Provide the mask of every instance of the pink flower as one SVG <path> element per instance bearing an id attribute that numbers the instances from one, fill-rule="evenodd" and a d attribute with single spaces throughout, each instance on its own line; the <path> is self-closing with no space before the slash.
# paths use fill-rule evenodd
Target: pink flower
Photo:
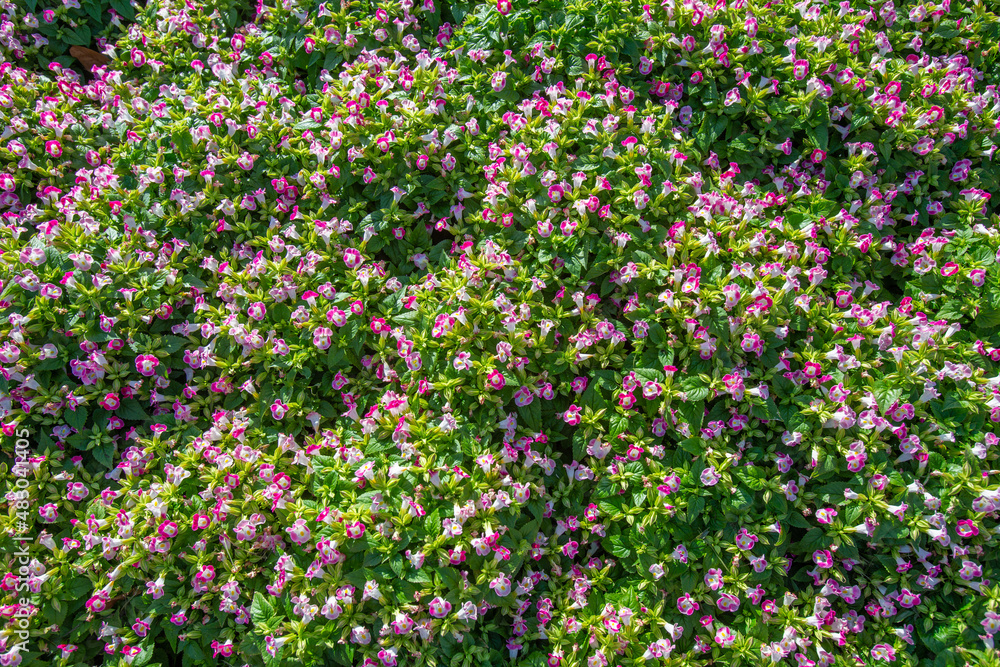
<path id="1" fill-rule="evenodd" d="M 498 370 L 494 369 L 489 372 L 487 378 L 487 383 L 492 390 L 498 391 L 504 388 L 506 384 L 506 381 L 502 374 Z"/>
<path id="2" fill-rule="evenodd" d="M 309 541 L 311 534 L 310 530 L 307 525 L 305 519 L 300 518 L 291 526 L 285 529 L 294 544 L 303 545 Z"/>
<path id="3" fill-rule="evenodd" d="M 967 520 L 961 520 L 957 522 L 956 531 L 960 537 L 967 538 L 976 536 L 979 534 L 979 530 L 975 523 L 971 520 L 965 519 Z"/>
<path id="4" fill-rule="evenodd" d="M 822 373 L 822 367 L 819 363 L 813 362 L 805 362 L 803 369 L 803 373 L 807 378 L 812 379 L 818 378 Z"/>
<path id="5" fill-rule="evenodd" d="M 313 343 L 318 349 L 325 350 L 331 346 L 332 342 L 333 331 L 326 327 L 318 327 L 313 333 Z"/>
<path id="6" fill-rule="evenodd" d="M 728 627 L 722 627 L 716 632 L 715 641 L 723 647 L 727 647 L 734 643 L 736 639 L 735 633 Z"/>
<path id="7" fill-rule="evenodd" d="M 440 597 L 436 597 L 429 603 L 429 612 L 432 617 L 440 619 L 445 618 L 450 613 L 452 606 L 450 602 Z"/>
<path id="8" fill-rule="evenodd" d="M 215 568 L 210 565 L 203 565 L 194 578 L 196 582 L 203 583 L 211 582 L 215 577 Z"/>
<path id="9" fill-rule="evenodd" d="M 745 332 L 741 344 L 741 349 L 746 352 L 755 352 L 759 358 L 763 353 L 763 341 L 757 333 Z"/>
<path id="10" fill-rule="evenodd" d="M 158 365 L 159 365 L 159 361 L 154 355 L 141 355 L 136 358 L 135 362 L 136 370 L 144 376 L 149 377 L 153 376 Z"/>
<path id="11" fill-rule="evenodd" d="M 897 595 L 896 600 L 901 607 L 909 609 L 919 605 L 921 601 L 920 595 L 911 592 L 907 589 L 903 588 Z"/>
<path id="12" fill-rule="evenodd" d="M 722 593 L 717 603 L 717 607 L 722 611 L 733 612 L 737 611 L 740 607 L 740 599 L 734 595 Z"/>
<path id="13" fill-rule="evenodd" d="M 512 591 L 511 581 L 502 573 L 501 573 L 489 583 L 489 588 L 492 590 L 500 597 L 505 597 L 511 593 Z"/>
<path id="14" fill-rule="evenodd" d="M 120 401 L 118 393 L 107 393 L 103 399 L 99 401 L 99 405 L 106 410 L 117 410 L 120 406 Z"/>
<path id="15" fill-rule="evenodd" d="M 270 408 L 274 419 L 281 420 L 289 410 L 289 406 L 281 401 L 280 399 L 276 399 Z"/>
<path id="16" fill-rule="evenodd" d="M 178 532 L 178 527 L 175 522 L 167 521 L 162 523 L 158 527 L 158 533 L 162 539 L 171 539 L 177 536 Z"/>
<path id="17" fill-rule="evenodd" d="M 256 302 L 247 307 L 247 313 L 250 318 L 259 321 L 265 317 L 266 313 L 265 305 L 261 302 Z"/>
<path id="18" fill-rule="evenodd" d="M 507 77 L 506 72 L 499 71 L 492 74 L 491 81 L 492 89 L 496 92 L 501 92 L 505 88 Z"/>
<path id="19" fill-rule="evenodd" d="M 837 511 L 832 508 L 823 508 L 816 511 L 816 517 L 818 522 L 823 524 L 827 524 L 831 523 L 832 519 L 838 515 Z"/>
<path id="20" fill-rule="evenodd" d="M 85 603 L 85 607 L 92 613 L 99 613 L 103 611 L 107 608 L 107 601 L 101 593 L 92 597 Z"/>
<path id="21" fill-rule="evenodd" d="M 826 569 L 833 567 L 834 561 L 831 552 L 827 550 L 816 550 L 813 555 L 813 561 L 818 567 Z"/>
<path id="22" fill-rule="evenodd" d="M 256 156 L 253 155 L 247 152 L 243 152 L 236 160 L 238 166 L 243 170 L 248 171 L 252 169 Z"/>
<path id="23" fill-rule="evenodd" d="M 361 266 L 364 260 L 360 252 L 357 249 L 349 248 L 344 251 L 343 260 L 347 267 L 353 269 Z"/>
<path id="24" fill-rule="evenodd" d="M 948 262 L 941 268 L 940 272 L 942 276 L 949 277 L 956 274 L 959 270 L 959 265 L 953 262 Z"/>
<path id="25" fill-rule="evenodd" d="M 61 144 L 58 140 L 51 140 L 45 142 L 45 150 L 50 156 L 54 158 L 58 158 L 62 156 L 63 150 Z"/>
<path id="26" fill-rule="evenodd" d="M 42 506 L 39 510 L 39 515 L 42 520 L 46 522 L 52 522 L 57 520 L 59 515 L 58 510 L 58 506 L 52 503 L 49 503 Z"/>
<path id="27" fill-rule="evenodd" d="M 721 479 L 714 466 L 710 466 L 702 471 L 700 475 L 700 479 L 703 484 L 707 486 L 715 486 Z"/>
<path id="28" fill-rule="evenodd" d="M 365 534 L 366 528 L 362 522 L 356 521 L 345 526 L 346 536 L 352 539 L 360 539 Z"/>
<path id="29" fill-rule="evenodd" d="M 743 550 L 751 550 L 757 542 L 759 538 L 755 535 L 751 534 L 744 528 L 742 528 L 736 539 L 736 545 Z"/>
<path id="30" fill-rule="evenodd" d="M 981 623 L 986 633 L 991 636 L 1000 631 L 1000 615 L 992 611 L 986 611 L 984 615 L 984 619 Z"/>
<path id="31" fill-rule="evenodd" d="M 531 389 L 525 386 L 523 386 L 514 392 L 513 398 L 516 406 L 521 407 L 529 405 L 533 402 L 535 396 Z"/>
<path id="32" fill-rule="evenodd" d="M 700 605 L 692 599 L 690 593 L 686 593 L 678 599 L 677 604 L 678 610 L 682 613 L 689 616 L 693 614 L 696 611 L 700 609 Z"/>
<path id="33" fill-rule="evenodd" d="M 876 644 L 871 650 L 871 654 L 872 658 L 878 661 L 894 662 L 896 659 L 895 650 L 891 645 L 885 644 Z"/>
<path id="34" fill-rule="evenodd" d="M 580 414 L 583 410 L 578 406 L 571 404 L 563 416 L 565 422 L 571 426 L 575 426 L 581 423 L 581 418 Z"/>

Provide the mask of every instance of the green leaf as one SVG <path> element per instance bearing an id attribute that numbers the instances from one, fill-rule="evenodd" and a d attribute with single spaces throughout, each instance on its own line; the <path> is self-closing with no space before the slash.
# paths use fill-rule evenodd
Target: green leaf
<path id="1" fill-rule="evenodd" d="M 780 419 L 778 408 L 773 399 L 769 398 L 761 405 L 754 404 L 751 408 L 751 414 L 755 417 L 762 420 L 775 420 Z"/>
<path id="2" fill-rule="evenodd" d="M 741 466 L 733 469 L 737 477 L 752 490 L 756 491 L 761 490 L 766 487 L 766 475 L 764 471 L 756 467 L 750 466 Z"/>
<path id="3" fill-rule="evenodd" d="M 128 420 L 143 421 L 150 419 L 148 415 L 142 408 L 140 403 L 134 399 L 122 399 L 119 407 L 114 413 L 122 419 Z"/>
<path id="4" fill-rule="evenodd" d="M 275 614 L 275 610 L 268 598 L 264 593 L 257 591 L 254 594 L 251 606 L 251 618 L 255 624 L 262 624 L 272 620 Z"/>
<path id="5" fill-rule="evenodd" d="M 689 523 L 691 522 L 701 515 L 705 507 L 705 498 L 701 496 L 695 496 L 688 504 L 687 514 Z"/>
<path id="6" fill-rule="evenodd" d="M 64 586 L 61 591 L 69 601 L 81 598 L 92 589 L 92 583 L 86 577 L 78 576 L 71 580 L 68 585 Z"/>
<path id="7" fill-rule="evenodd" d="M 519 414 L 523 419 L 526 425 L 533 430 L 537 431 L 542 428 L 541 398 L 535 396 L 531 403 L 526 406 L 519 406 L 517 409 Z"/>
<path id="8" fill-rule="evenodd" d="M 690 424 L 691 432 L 693 436 L 700 433 L 702 426 L 704 417 L 705 405 L 701 400 L 690 401 L 682 402 L 678 405 L 678 410 L 686 421 Z"/>
<path id="9" fill-rule="evenodd" d="M 104 444 L 91 450 L 91 453 L 94 457 L 96 461 L 106 468 L 111 469 L 114 464 L 114 455 L 115 445 L 113 442 Z"/>
<path id="10" fill-rule="evenodd" d="M 191 343 L 188 339 L 177 336 L 169 335 L 159 337 L 162 343 L 164 348 L 168 354 L 171 354 L 178 351 Z"/>
<path id="11" fill-rule="evenodd" d="M 706 441 L 699 437 L 693 437 L 681 441 L 677 444 L 684 450 L 695 456 L 699 456 L 703 455 L 706 449 L 707 445 Z"/>
<path id="12" fill-rule="evenodd" d="M 87 420 L 88 412 L 86 408 L 82 407 L 78 407 L 74 410 L 68 410 L 64 411 L 63 415 L 65 423 L 78 431 L 82 431 Z"/>
<path id="13" fill-rule="evenodd" d="M 128 0 L 109 0 L 111 7 L 122 16 L 127 21 L 132 21 L 135 17 L 135 11 Z"/>
<path id="14" fill-rule="evenodd" d="M 93 20 L 99 23 L 102 23 L 101 6 L 96 0 L 89 0 L 84 3 L 83 7 Z"/>
<path id="15" fill-rule="evenodd" d="M 821 528 L 815 527 L 807 531 L 798 545 L 802 551 L 810 554 L 815 550 L 824 548 L 826 544 L 826 536 L 824 532 Z"/>
<path id="16" fill-rule="evenodd" d="M 65 37 L 64 39 L 67 44 L 89 47 L 91 43 L 91 29 L 86 25 L 80 25 L 75 30 L 69 29 L 65 31 Z"/>
<path id="17" fill-rule="evenodd" d="M 879 381 L 875 383 L 873 393 L 880 409 L 884 413 L 889 409 L 891 405 L 899 400 L 902 394 L 901 388 L 890 386 L 886 381 Z"/>
<path id="18" fill-rule="evenodd" d="M 746 489 L 742 487 L 736 487 L 733 492 L 726 500 L 729 505 L 738 512 L 744 511 L 750 508 L 754 502 L 754 496 Z"/>
<path id="19" fill-rule="evenodd" d="M 323 69 L 331 71 L 340 64 L 343 60 L 342 56 L 338 53 L 336 51 L 330 50 L 326 55 L 323 65 Z"/>
<path id="20" fill-rule="evenodd" d="M 614 556 L 618 558 L 629 558 L 632 553 L 629 543 L 623 535 L 613 535 L 606 540 L 605 548 L 609 549 Z"/>
<path id="21" fill-rule="evenodd" d="M 435 536 L 440 535 L 442 523 L 440 515 L 440 510 L 436 509 L 431 513 L 427 515 L 424 522 L 424 527 L 428 534 Z"/>
<path id="22" fill-rule="evenodd" d="M 43 371 L 54 370 L 62 368 L 65 366 L 65 361 L 58 357 L 47 359 L 38 364 L 35 368 L 36 371 Z"/>
<path id="23" fill-rule="evenodd" d="M 149 665 L 154 653 L 153 647 L 149 645 L 143 644 L 140 646 L 141 650 L 140 654 L 133 659 L 132 663 L 132 667 L 144 667 Z M 156 667 L 154 665 L 149 667 Z"/>
<path id="24" fill-rule="evenodd" d="M 997 327 L 1000 323 L 1000 309 L 985 309 L 980 311 L 976 317 L 974 322 L 978 330 L 983 331 Z"/>
<path id="25" fill-rule="evenodd" d="M 440 568 L 438 572 L 444 585 L 448 592 L 457 592 L 462 590 L 462 580 L 457 570 L 451 567 Z"/>

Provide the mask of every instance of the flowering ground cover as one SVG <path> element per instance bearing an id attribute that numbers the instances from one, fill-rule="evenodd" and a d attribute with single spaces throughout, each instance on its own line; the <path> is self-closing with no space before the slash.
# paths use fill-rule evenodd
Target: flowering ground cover
<path id="1" fill-rule="evenodd" d="M 1000 221 L 992 205 L 1000 191 L 999 17 L 984 3 L 733 2 L 473 2 L 149 1 L 143 6 L 69 1 L 47 11 L 42 2 L 0 4 L 0 420 L 4 435 L 0 665 L 532 666 L 735 665 L 1000 665 L 993 638 L 1000 629 L 1000 469 Z M 61 54 L 68 44 L 85 45 L 81 8 L 97 26 L 121 25 L 108 65 L 83 75 Z"/>

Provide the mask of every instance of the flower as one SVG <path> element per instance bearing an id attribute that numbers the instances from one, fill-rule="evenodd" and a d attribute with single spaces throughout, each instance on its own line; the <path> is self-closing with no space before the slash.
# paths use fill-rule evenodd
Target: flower
<path id="1" fill-rule="evenodd" d="M 921 601 L 920 595 L 912 593 L 909 590 L 904 588 L 896 595 L 896 600 L 901 607 L 909 609 L 919 605 Z"/>
<path id="2" fill-rule="evenodd" d="M 259 321 L 263 320 L 266 315 L 266 306 L 261 302 L 256 302 L 247 307 L 247 313 L 250 318 Z"/>
<path id="3" fill-rule="evenodd" d="M 135 366 L 137 371 L 144 376 L 149 377 L 153 376 L 160 362 L 154 355 L 138 355 L 135 360 Z"/>
<path id="4" fill-rule="evenodd" d="M 429 613 L 432 617 L 440 619 L 444 618 L 451 612 L 452 606 L 450 602 L 440 597 L 436 597 L 429 603 Z"/>
<path id="5" fill-rule="evenodd" d="M 816 515 L 817 521 L 822 524 L 829 524 L 838 513 L 834 508 L 822 508 L 816 511 Z"/>
<path id="6" fill-rule="evenodd" d="M 736 640 L 736 634 L 727 626 L 723 626 L 717 630 L 714 638 L 716 643 L 724 647 L 727 647 L 733 644 Z"/>
<path id="7" fill-rule="evenodd" d="M 814 563 L 821 568 L 832 568 L 834 563 L 830 551 L 826 550 L 815 550 L 812 557 Z"/>
<path id="8" fill-rule="evenodd" d="M 294 544 L 302 545 L 307 543 L 311 536 L 311 532 L 306 523 L 305 519 L 296 519 L 293 525 L 285 529 Z"/>
<path id="9" fill-rule="evenodd" d="M 969 538 L 979 535 L 979 530 L 974 521 L 968 519 L 958 520 L 956 527 L 956 531 L 960 537 Z"/>
<path id="10" fill-rule="evenodd" d="M 563 416 L 564 421 L 568 424 L 572 426 L 578 425 L 581 421 L 580 413 L 583 409 L 575 405 L 570 405 Z"/>
<path id="11" fill-rule="evenodd" d="M 894 662 L 896 659 L 895 649 L 891 645 L 885 644 L 876 644 L 871 650 L 871 655 L 873 659 L 877 661 Z"/>
<path id="12" fill-rule="evenodd" d="M 289 410 L 289 406 L 278 399 L 276 399 L 270 407 L 272 416 L 275 420 L 281 420 Z"/>
<path id="13" fill-rule="evenodd" d="M 758 541 L 758 537 L 749 533 L 745 528 L 742 528 L 736 538 L 736 545 L 743 550 L 751 550 Z"/>

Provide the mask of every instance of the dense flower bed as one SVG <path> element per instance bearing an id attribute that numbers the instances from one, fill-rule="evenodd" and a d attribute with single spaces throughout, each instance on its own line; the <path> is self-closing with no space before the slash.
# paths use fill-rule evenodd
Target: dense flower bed
<path id="1" fill-rule="evenodd" d="M 0 251 L 0 399 L 6 492 L 0 664 L 111 665 L 711 665 L 995 664 L 999 615 L 997 442 L 1000 438 L 1000 221 L 990 206 L 999 189 L 1000 94 L 984 77 L 996 70 L 996 17 L 980 4 L 687 2 L 330 3 L 260 1 L 244 25 L 237 4 L 151 0 L 91 79 L 56 64 L 36 73 L 14 56 L 0 65 Z M 17 535 L 30 535 L 30 563 L 20 570 Z"/>
<path id="2" fill-rule="evenodd" d="M 122 29 L 135 18 L 135 9 L 129 0 L 0 0 L 0 57 L 31 69 L 44 68 L 52 62 L 65 67 L 75 62 L 69 51 L 74 46 L 104 48 L 109 42 L 113 44 Z"/>

